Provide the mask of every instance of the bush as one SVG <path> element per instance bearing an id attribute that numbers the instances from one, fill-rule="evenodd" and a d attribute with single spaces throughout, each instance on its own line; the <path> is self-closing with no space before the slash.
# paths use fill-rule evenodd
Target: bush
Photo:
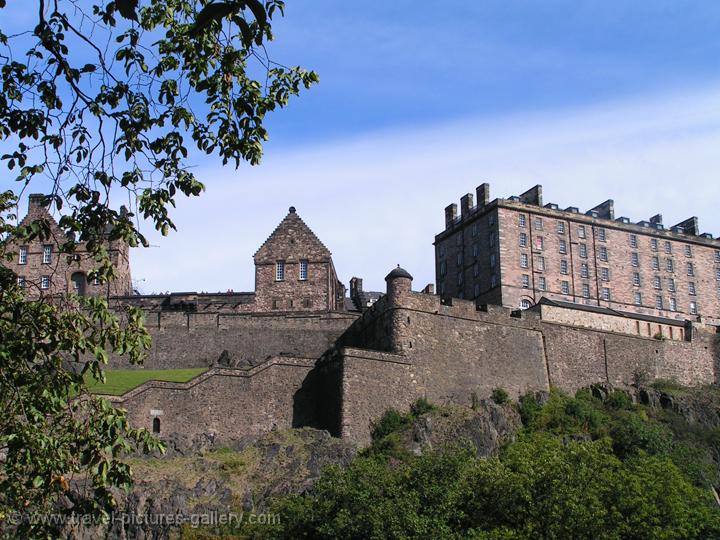
<path id="1" fill-rule="evenodd" d="M 409 424 L 411 419 L 408 415 L 404 415 L 395 409 L 390 407 L 384 414 L 379 421 L 372 426 L 371 437 L 373 441 L 377 441 Z"/>
<path id="2" fill-rule="evenodd" d="M 501 405 L 508 402 L 510 398 L 508 392 L 502 388 L 496 388 L 492 390 L 491 398 L 496 404 Z"/>
<path id="3" fill-rule="evenodd" d="M 608 397 L 605 403 L 610 407 L 617 410 L 628 410 L 633 408 L 633 404 L 631 397 L 625 392 L 620 390 L 614 390 Z"/>
<path id="4" fill-rule="evenodd" d="M 413 417 L 417 417 L 427 413 L 435 409 L 435 406 L 430 403 L 425 397 L 419 398 L 416 402 L 412 404 L 410 409 Z"/>
<path id="5" fill-rule="evenodd" d="M 542 407 L 538 402 L 534 394 L 532 393 L 521 396 L 519 401 L 520 405 L 519 410 L 523 425 L 528 426 L 532 425 L 535 422 L 536 418 L 542 409 Z"/>

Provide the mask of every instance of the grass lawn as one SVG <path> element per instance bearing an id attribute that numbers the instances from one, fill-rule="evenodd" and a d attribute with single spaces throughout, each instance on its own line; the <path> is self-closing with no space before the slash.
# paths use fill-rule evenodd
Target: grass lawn
<path id="1" fill-rule="evenodd" d="M 101 394 L 120 395 L 136 387 L 149 380 L 157 380 L 175 382 L 186 382 L 208 370 L 205 368 L 193 368 L 191 369 L 155 370 L 136 369 L 138 370 L 106 370 L 105 373 L 107 383 L 103 384 L 97 381 L 89 375 L 86 378 L 86 383 L 88 388 L 91 393 Z"/>

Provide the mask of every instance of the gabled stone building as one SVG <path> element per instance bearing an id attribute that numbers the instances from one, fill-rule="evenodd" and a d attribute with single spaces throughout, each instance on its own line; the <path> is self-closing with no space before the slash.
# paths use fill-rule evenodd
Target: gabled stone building
<path id="1" fill-rule="evenodd" d="M 344 309 L 345 288 L 338 280 L 330 252 L 314 233 L 297 214 L 295 207 L 290 207 L 287 215 L 254 255 L 256 295 L 254 309 L 258 311 L 334 311 Z"/>
<path id="2" fill-rule="evenodd" d="M 131 294 L 132 286 L 128 244 L 122 241 L 107 239 L 107 248 L 118 277 L 110 283 L 103 283 L 88 278 L 89 274 L 96 268 L 97 264 L 88 253 L 84 243 L 79 243 L 72 256 L 60 252 L 60 248 L 68 239 L 62 231 L 45 204 L 46 196 L 32 193 L 29 197 L 28 212 L 21 222 L 22 226 L 37 221 L 46 221 L 50 230 L 50 238 L 14 245 L 15 259 L 2 263 L 17 275 L 19 285 L 28 289 L 28 298 L 35 298 L 73 293 L 84 295 L 121 296 Z"/>

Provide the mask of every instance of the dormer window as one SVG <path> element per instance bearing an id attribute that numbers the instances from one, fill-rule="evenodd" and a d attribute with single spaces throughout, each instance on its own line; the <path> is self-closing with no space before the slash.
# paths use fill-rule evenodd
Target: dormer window
<path id="1" fill-rule="evenodd" d="M 43 264 L 49 264 L 51 263 L 52 255 L 52 245 L 44 245 L 43 248 Z"/>
<path id="2" fill-rule="evenodd" d="M 300 260 L 299 271 L 299 279 L 303 281 L 308 279 L 308 261 L 304 259 Z"/>
<path id="3" fill-rule="evenodd" d="M 281 260 L 276 262 L 276 275 L 275 280 L 278 281 L 284 281 L 285 273 L 285 260 Z"/>

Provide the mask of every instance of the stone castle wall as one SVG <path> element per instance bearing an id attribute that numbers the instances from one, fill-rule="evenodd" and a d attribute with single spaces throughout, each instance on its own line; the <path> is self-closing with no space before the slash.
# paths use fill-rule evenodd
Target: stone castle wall
<path id="1" fill-rule="evenodd" d="M 260 365 L 246 370 L 215 368 L 186 383 L 149 381 L 122 396 L 108 398 L 116 405 L 127 409 L 129 420 L 133 426 L 145 428 L 152 431 L 154 418 L 159 418 L 161 434 L 176 432 L 191 436 L 206 433 L 214 434 L 224 441 L 235 440 L 256 436 L 271 430 L 288 428 L 308 424 L 303 412 L 310 408 L 308 391 L 303 389 L 303 382 L 312 368 L 313 362 L 303 358 L 273 357 Z"/>
<path id="2" fill-rule="evenodd" d="M 350 348 L 342 350 L 338 362 L 342 363 L 342 435 L 361 443 L 368 443 L 372 420 L 377 418 L 389 407 L 404 408 L 421 396 L 438 403 L 471 404 L 472 396 L 487 397 L 497 387 L 505 388 L 514 398 L 530 390 L 548 390 L 551 384 L 569 392 L 590 384 L 604 381 L 620 386 L 633 384 L 639 377 L 647 379 L 674 379 L 685 385 L 712 384 L 717 378 L 718 340 L 714 328 L 695 324 L 684 339 L 660 339 L 632 333 L 635 321 L 624 321 L 615 329 L 606 321 L 597 322 L 597 316 L 572 310 L 575 321 L 543 320 L 541 310 L 516 311 L 490 305 L 478 310 L 473 302 L 416 293 L 404 293 L 395 298 L 389 293 L 377 306 L 364 314 L 339 341 L 339 345 Z M 358 347 L 371 348 L 376 351 L 356 352 Z M 554 318 L 561 319 L 555 309 Z"/>
<path id="3" fill-rule="evenodd" d="M 206 367 L 218 364 L 222 355 L 225 363 L 235 366 L 256 365 L 275 355 L 285 355 L 316 359 L 329 349 L 355 319 L 357 315 L 350 313 L 258 313 L 252 314 L 172 311 L 147 312 L 145 324 L 152 337 L 152 347 L 143 365 L 147 369 L 169 369 Z M 112 357 L 110 367 L 114 369 L 134 367 L 129 365 L 125 357 Z"/>

